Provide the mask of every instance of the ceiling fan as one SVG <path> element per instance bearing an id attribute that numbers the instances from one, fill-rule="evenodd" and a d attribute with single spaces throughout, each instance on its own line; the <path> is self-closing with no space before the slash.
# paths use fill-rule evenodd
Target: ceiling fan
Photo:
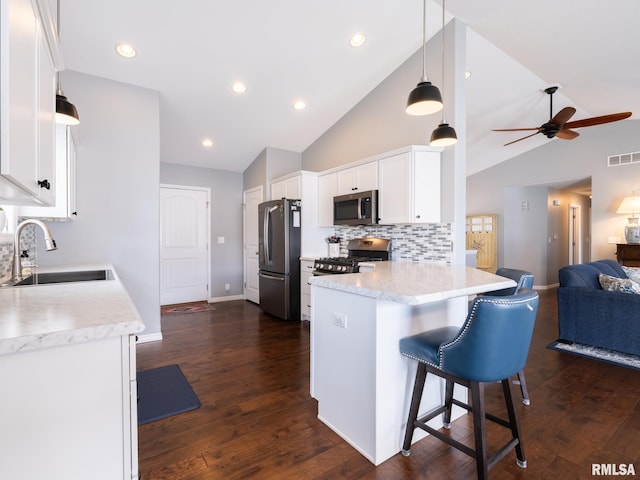
<path id="1" fill-rule="evenodd" d="M 553 113 L 553 95 L 559 87 L 557 86 L 552 86 L 545 89 L 545 93 L 549 94 L 550 102 L 550 120 L 539 127 L 529 128 L 493 129 L 493 131 L 533 131 L 535 132 L 505 144 L 504 147 L 541 133 L 549 138 L 557 137 L 562 139 L 569 140 L 576 138 L 580 134 L 572 129 L 596 125 L 613 122 L 625 119 L 631 116 L 631 112 L 617 113 L 568 122 L 575 113 L 576 109 L 572 107 L 566 107 L 562 109 L 554 116 Z"/>

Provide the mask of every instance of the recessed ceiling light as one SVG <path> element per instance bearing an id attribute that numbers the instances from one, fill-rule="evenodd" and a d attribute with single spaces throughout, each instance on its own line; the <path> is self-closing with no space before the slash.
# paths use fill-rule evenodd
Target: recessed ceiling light
<path id="1" fill-rule="evenodd" d="M 125 43 L 118 43 L 115 48 L 118 54 L 126 58 L 132 58 L 136 56 L 136 51 L 134 47 L 129 44 Z"/>
<path id="2" fill-rule="evenodd" d="M 359 47 L 363 45 L 366 41 L 366 36 L 362 33 L 358 33 L 351 34 L 350 41 L 350 45 L 353 47 Z"/>
<path id="3" fill-rule="evenodd" d="M 232 84 L 232 91 L 237 94 L 242 94 L 246 92 L 247 91 L 247 87 L 245 83 L 238 81 Z"/>
<path id="4" fill-rule="evenodd" d="M 293 107 L 297 110 L 302 110 L 306 108 L 306 104 L 305 102 L 301 100 L 297 100 L 296 102 L 295 100 Z"/>
<path id="5" fill-rule="evenodd" d="M 214 144 L 213 140 L 207 138 L 207 139 L 202 140 L 202 145 L 207 148 L 211 148 Z"/>

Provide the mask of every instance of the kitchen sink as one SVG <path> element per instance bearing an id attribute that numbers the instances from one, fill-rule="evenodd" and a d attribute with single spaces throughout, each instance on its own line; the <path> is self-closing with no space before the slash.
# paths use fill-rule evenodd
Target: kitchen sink
<path id="1" fill-rule="evenodd" d="M 108 280 L 114 280 L 114 275 L 111 269 L 101 269 L 99 270 L 92 270 L 70 271 L 36 273 L 14 284 L 13 286 L 22 286 L 77 282 Z"/>

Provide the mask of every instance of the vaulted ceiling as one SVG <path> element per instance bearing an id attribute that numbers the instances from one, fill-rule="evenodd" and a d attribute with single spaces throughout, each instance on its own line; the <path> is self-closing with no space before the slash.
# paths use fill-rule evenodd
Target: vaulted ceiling
<path id="1" fill-rule="evenodd" d="M 420 48 L 422 35 L 422 0 L 325 0 L 318 3 L 304 0 L 187 0 L 182 2 L 159 0 L 112 0 L 105 2 L 81 0 L 61 0 L 61 45 L 65 68 L 160 91 L 161 113 L 161 161 L 241 172 L 267 146 L 302 152 L 394 70 Z M 494 133 L 491 128 L 537 127 L 549 118 L 549 102 L 542 89 L 551 84 L 561 84 L 561 90 L 554 96 L 554 111 L 570 104 L 578 109 L 574 119 L 625 111 L 640 115 L 640 30 L 637 24 L 640 14 L 639 1 L 555 0 L 447 0 L 447 18 L 456 17 L 469 26 L 467 69 L 473 73 L 468 82 L 467 128 L 468 174 L 478 171 L 549 141 L 541 135 L 505 148 L 502 144 L 518 138 L 518 133 Z M 427 30 L 429 38 L 440 29 L 441 1 L 427 1 Z M 119 57 L 114 50 L 118 42 L 129 42 L 138 53 L 132 60 Z M 364 32 L 368 41 L 358 49 L 348 45 L 352 32 Z M 231 91 L 232 82 L 246 81 L 247 92 L 239 96 Z M 307 108 L 299 111 L 292 108 L 295 100 L 304 100 Z M 597 135 L 597 127 L 579 130 L 582 135 Z M 205 138 L 213 139 L 214 146 L 206 149 L 200 143 Z"/>

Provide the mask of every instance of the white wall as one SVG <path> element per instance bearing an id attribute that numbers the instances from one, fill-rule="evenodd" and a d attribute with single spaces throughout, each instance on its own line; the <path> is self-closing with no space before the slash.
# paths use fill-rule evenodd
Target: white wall
<path id="1" fill-rule="evenodd" d="M 78 107 L 81 123 L 75 128 L 78 134 L 77 159 L 77 220 L 70 222 L 53 222 L 49 224 L 59 249 L 52 252 L 38 251 L 39 265 L 57 265 L 103 263 L 113 264 L 132 299 L 146 326 L 145 335 L 160 332 L 159 269 L 159 98 L 158 92 L 97 77 L 67 71 L 62 74 L 62 82 L 66 96 Z"/>
<path id="2" fill-rule="evenodd" d="M 204 187 L 211 188 L 211 206 L 210 210 L 211 232 L 211 265 L 210 296 L 215 298 L 231 295 L 243 295 L 243 266 L 242 208 L 243 174 L 240 173 L 163 163 L 160 166 L 160 182 L 164 184 Z M 225 238 L 225 244 L 218 244 L 216 240 L 220 236 Z M 225 292 L 225 283 L 230 284 L 231 289 L 229 293 Z"/>

